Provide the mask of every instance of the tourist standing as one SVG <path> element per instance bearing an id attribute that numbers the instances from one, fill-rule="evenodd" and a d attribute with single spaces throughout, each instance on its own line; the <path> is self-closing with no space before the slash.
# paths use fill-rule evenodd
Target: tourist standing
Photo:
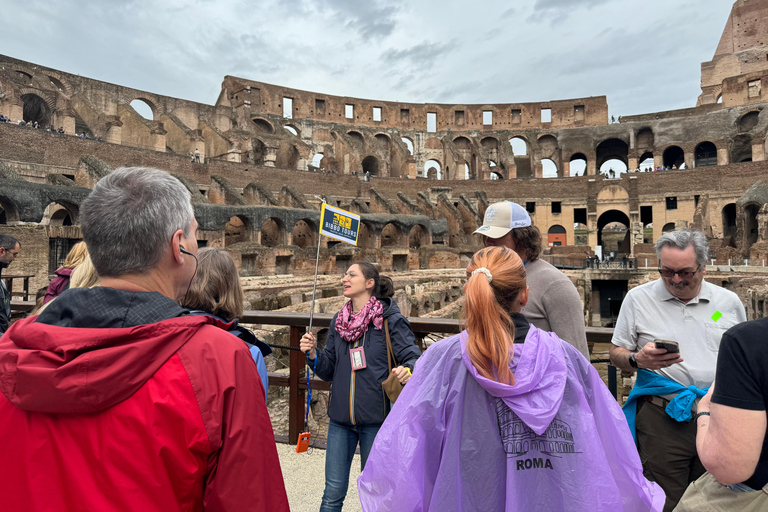
<path id="1" fill-rule="evenodd" d="M 594 368 L 574 347 L 530 324 L 521 311 L 529 299 L 525 266 L 516 252 L 500 246 L 479 250 L 468 265 L 464 309 L 466 331 L 433 344 L 418 362 L 413 377 L 380 430 L 363 473 L 357 481 L 363 511 L 396 510 L 487 512 L 492 511 L 570 511 L 575 512 L 660 510 L 665 498 L 660 488 L 646 480 L 628 428 L 617 403 Z"/>
<path id="2" fill-rule="evenodd" d="M 531 323 L 542 330 L 554 332 L 561 339 L 573 344 L 585 357 L 589 358 L 585 327 L 585 320 L 582 303 L 576 288 L 567 276 L 547 262 L 540 259 L 541 247 L 541 235 L 538 229 L 534 226 L 528 213 L 522 206 L 510 201 L 503 201 L 489 205 L 486 210 L 483 224 L 473 233 L 483 235 L 485 246 L 503 246 L 516 251 L 524 263 L 529 286 L 531 287 L 530 298 L 522 312 Z"/>
<path id="3" fill-rule="evenodd" d="M 349 483 L 349 473 L 356 447 L 360 445 L 361 469 L 364 469 L 373 441 L 390 409 L 390 404 L 381 385 L 389 376 L 386 334 L 388 330 L 395 358 L 399 365 L 391 370 L 402 384 L 406 384 L 410 378 L 414 365 L 420 354 L 408 322 L 392 299 L 382 295 L 379 272 L 370 263 L 362 262 L 351 265 L 342 279 L 344 297 L 350 299 L 332 319 L 325 348 L 316 351 L 316 341 L 311 332 L 301 337 L 300 348 L 309 355 L 310 365 L 314 366 L 316 356 L 316 373 L 320 378 L 333 382 L 328 414 L 330 419 L 328 430 L 325 471 L 326 482 L 320 512 L 341 512 Z"/>
<path id="4" fill-rule="evenodd" d="M 75 244 L 69 252 L 63 265 L 54 272 L 56 276 L 50 283 L 47 289 L 43 302 L 44 305 L 59 295 L 70 286 L 70 280 L 73 270 L 84 261 L 88 254 L 86 243 L 82 241 Z"/>
<path id="5" fill-rule="evenodd" d="M 682 230 L 665 233 L 657 241 L 656 248 L 661 278 L 630 290 L 622 304 L 613 337 L 610 358 L 614 365 L 625 371 L 637 371 L 637 382 L 624 408 L 631 429 L 636 433 L 637 445 L 646 473 L 664 489 L 667 497 L 665 512 L 673 510 L 690 483 L 705 472 L 696 450 L 696 422 L 690 421 L 696 400 L 704 396 L 715 378 L 715 367 L 722 334 L 729 328 L 747 319 L 743 306 L 735 293 L 704 281 L 705 268 L 708 255 L 708 245 L 703 233 L 696 231 Z M 677 352 L 656 347 L 656 340 L 670 341 L 679 345 Z"/>
<path id="6" fill-rule="evenodd" d="M 2 270 L 8 267 L 18 255 L 20 251 L 20 244 L 17 239 L 9 235 L 4 234 L 0 234 L 0 336 L 7 330 L 10 322 L 11 312 L 11 295 L 2 278 Z"/>
<path id="7" fill-rule="evenodd" d="M 121 168 L 100 179 L 81 207 L 81 228 L 101 286 L 66 290 L 39 315 L 17 321 L 0 340 L 0 454 L 0 493 L 4 510 L 31 510 L 252 511 L 289 511 L 272 429 L 256 368 L 245 345 L 222 329 L 227 325 L 206 316 L 189 316 L 175 301 L 185 294 L 196 272 L 197 226 L 187 189 L 169 173 L 147 168 Z"/>

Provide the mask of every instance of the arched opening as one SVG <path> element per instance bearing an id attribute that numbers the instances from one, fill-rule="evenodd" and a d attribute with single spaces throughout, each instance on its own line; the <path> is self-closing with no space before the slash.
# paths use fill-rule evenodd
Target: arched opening
<path id="1" fill-rule="evenodd" d="M 419 225 L 415 225 L 410 231 L 408 237 L 408 244 L 409 248 L 416 249 L 428 245 L 428 234 L 426 230 L 423 226 Z"/>
<path id="2" fill-rule="evenodd" d="M 452 140 L 457 149 L 462 150 L 470 150 L 472 149 L 471 145 L 471 141 L 467 138 L 462 136 L 460 136 Z"/>
<path id="3" fill-rule="evenodd" d="M 567 245 L 567 236 L 566 231 L 564 227 L 560 225 L 554 225 L 549 228 L 548 233 L 548 246 L 563 246 Z"/>
<path id="4" fill-rule="evenodd" d="M 261 245 L 268 247 L 274 247 L 285 244 L 285 230 L 280 220 L 275 218 L 269 218 L 261 225 L 260 233 Z"/>
<path id="5" fill-rule="evenodd" d="M 432 159 L 425 162 L 424 169 L 424 174 L 427 178 L 432 179 L 440 180 L 442 175 L 441 170 L 441 166 L 439 162 Z"/>
<path id="6" fill-rule="evenodd" d="M 665 224 L 662 228 L 662 234 L 670 232 L 675 231 L 675 224 L 674 222 L 670 222 Z"/>
<path id="7" fill-rule="evenodd" d="M 409 138 L 403 137 L 401 139 L 402 141 L 406 146 L 410 155 L 414 155 L 414 147 L 413 143 Z"/>
<path id="8" fill-rule="evenodd" d="M 315 234 L 317 231 L 312 221 L 307 219 L 304 219 L 297 221 L 292 230 L 292 244 L 301 248 L 314 247 L 317 243 L 315 238 Z"/>
<path id="9" fill-rule="evenodd" d="M 300 134 L 299 133 L 298 129 L 291 125 L 286 125 L 285 124 L 284 129 L 295 136 L 297 136 Z"/>
<path id="10" fill-rule="evenodd" d="M 322 153 L 316 153 L 313 157 L 311 164 L 312 167 L 316 169 L 322 170 L 324 167 L 322 163 L 324 159 L 324 154 Z"/>
<path id="11" fill-rule="evenodd" d="M 464 165 L 463 163 L 463 169 L 464 179 L 467 180 L 474 179 L 474 176 L 471 175 L 470 169 L 469 165 L 465 163 Z"/>
<path id="12" fill-rule="evenodd" d="M 401 234 L 400 229 L 396 225 L 392 223 L 387 223 L 384 227 L 381 232 L 381 247 L 396 247 L 401 245 Z"/>
<path id="13" fill-rule="evenodd" d="M 640 151 L 652 151 L 654 147 L 655 139 L 653 132 L 650 128 L 644 128 L 639 130 L 636 137 L 636 148 Z"/>
<path id="14" fill-rule="evenodd" d="M 225 247 L 241 242 L 245 242 L 250 240 L 251 231 L 250 224 L 247 218 L 239 216 L 232 216 L 226 224 L 225 227 L 225 238 L 224 243 Z"/>
<path id="15" fill-rule="evenodd" d="M 752 161 L 752 137 L 748 134 L 740 134 L 733 137 L 731 144 L 730 153 L 731 153 L 730 157 L 731 162 L 737 163 L 750 162 Z"/>
<path id="16" fill-rule="evenodd" d="M 362 162 L 363 174 L 367 173 L 371 176 L 378 176 L 379 172 L 379 162 L 377 158 L 373 156 L 367 156 Z"/>
<path id="17" fill-rule="evenodd" d="M 654 167 L 654 160 L 652 152 L 646 152 L 641 155 L 638 167 L 641 171 L 645 172 L 649 172 L 653 171 Z"/>
<path id="18" fill-rule="evenodd" d="M 694 167 L 717 166 L 717 148 L 712 142 L 706 141 L 697 145 L 695 149 L 695 156 Z"/>
<path id="19" fill-rule="evenodd" d="M 78 208 L 74 205 L 55 202 L 48 205 L 45 210 L 41 224 L 45 225 L 60 226 L 71 226 L 77 223 Z"/>
<path id="20" fill-rule="evenodd" d="M 353 145 L 359 149 L 363 148 L 365 143 L 365 139 L 361 133 L 353 130 L 347 133 L 351 140 Z"/>
<path id="21" fill-rule="evenodd" d="M 759 119 L 759 111 L 752 111 L 745 114 L 738 120 L 737 124 L 739 133 L 750 132 L 758 123 Z"/>
<path id="22" fill-rule="evenodd" d="M 587 161 L 586 156 L 582 153 L 576 153 L 570 157 L 569 172 L 571 176 L 582 176 L 586 175 Z"/>
<path id="23" fill-rule="evenodd" d="M 628 228 L 630 224 L 629 217 L 623 212 L 619 210 L 608 210 L 599 216 L 597 223 L 598 233 L 598 245 L 603 246 L 603 253 L 604 257 L 611 252 L 626 253 L 631 253 L 631 248 L 629 245 L 629 235 Z"/>
<path id="24" fill-rule="evenodd" d="M 556 165 L 554 161 L 550 159 L 542 159 L 542 176 L 545 178 L 558 178 L 558 170 Z"/>
<path id="25" fill-rule="evenodd" d="M 255 128 L 257 132 L 266 133 L 270 133 L 268 134 L 274 133 L 274 129 L 272 125 L 267 121 L 263 119 L 259 118 L 253 118 L 252 121 Z"/>
<path id="26" fill-rule="evenodd" d="M 758 240 L 758 228 L 757 215 L 761 205 L 753 204 L 749 204 L 744 207 L 745 217 L 745 231 L 746 249 L 748 249 Z"/>
<path id="27" fill-rule="evenodd" d="M 391 143 L 391 139 L 386 134 L 380 133 L 375 135 L 375 139 L 379 145 L 380 149 L 387 150 L 389 149 Z"/>
<path id="28" fill-rule="evenodd" d="M 619 178 L 621 174 L 627 172 L 627 166 L 625 162 L 621 160 L 617 159 L 611 159 L 604 162 L 600 168 L 600 172 L 610 179 Z"/>
<path id="29" fill-rule="evenodd" d="M 684 151 L 678 146 L 670 146 L 664 150 L 663 157 L 663 164 L 665 169 L 681 169 L 684 163 Z"/>
<path id="30" fill-rule="evenodd" d="M 520 137 L 514 137 L 509 140 L 514 156 L 524 156 L 528 155 L 528 142 L 524 138 Z"/>
<path id="31" fill-rule="evenodd" d="M 40 127 L 45 128 L 49 128 L 52 116 L 52 110 L 44 100 L 39 96 L 31 93 L 22 95 L 21 98 L 23 102 L 23 120 L 27 123 L 33 123 L 37 122 Z"/>
<path id="32" fill-rule="evenodd" d="M 723 100 L 722 99 L 722 94 L 718 94 L 716 101 L 717 104 L 722 104 Z"/>
<path id="33" fill-rule="evenodd" d="M 503 175 L 498 172 L 494 171 L 491 171 L 490 176 L 490 180 L 502 180 L 504 179 Z"/>
<path id="34" fill-rule="evenodd" d="M 6 197 L 0 196 L 0 224 L 6 224 L 19 222 L 19 217 L 18 210 L 13 202 L 7 199 Z"/>
<path id="35" fill-rule="evenodd" d="M 149 120 L 154 120 L 154 112 L 155 110 L 151 104 L 147 101 L 143 99 L 138 98 L 131 101 L 130 105 L 137 114 L 143 118 Z"/>
<path id="36" fill-rule="evenodd" d="M 623 163 L 623 169 L 626 170 L 628 163 L 628 144 L 622 140 L 614 138 L 612 139 L 608 139 L 600 143 L 596 149 L 596 167 L 602 171 L 606 162 L 612 160 L 617 160 Z M 616 167 L 614 167 L 614 171 L 617 171 Z M 611 164 L 616 166 L 619 164 Z"/>
<path id="37" fill-rule="evenodd" d="M 61 92 L 66 92 L 66 88 L 64 84 L 61 81 L 54 77 L 50 76 L 48 76 L 49 81 Z"/>
<path id="38" fill-rule="evenodd" d="M 736 215 L 737 211 L 735 203 L 729 203 L 724 206 L 721 212 L 723 232 L 723 238 L 734 237 L 736 236 Z"/>

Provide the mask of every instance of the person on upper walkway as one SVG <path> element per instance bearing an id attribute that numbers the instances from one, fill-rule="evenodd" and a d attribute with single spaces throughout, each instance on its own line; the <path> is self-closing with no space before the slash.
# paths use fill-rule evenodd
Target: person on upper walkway
<path id="1" fill-rule="evenodd" d="M 484 215 L 484 223 L 473 233 L 483 235 L 485 246 L 504 246 L 517 252 L 525 265 L 528 283 L 531 289 L 529 301 L 522 311 L 533 325 L 543 330 L 554 332 L 559 337 L 575 346 L 585 357 L 590 358 L 586 339 L 585 320 L 582 303 L 576 288 L 568 277 L 549 263 L 540 259 L 541 247 L 541 235 L 538 229 L 534 226 L 528 213 L 522 206 L 510 201 L 503 201 L 489 205 Z"/>

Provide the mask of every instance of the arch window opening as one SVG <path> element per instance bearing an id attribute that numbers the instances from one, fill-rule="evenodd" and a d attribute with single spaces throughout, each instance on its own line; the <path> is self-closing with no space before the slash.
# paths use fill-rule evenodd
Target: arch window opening
<path id="1" fill-rule="evenodd" d="M 564 227 L 560 225 L 554 225 L 549 228 L 548 233 L 548 246 L 563 246 L 567 245 L 567 236 L 566 231 Z"/>
<path id="2" fill-rule="evenodd" d="M 428 160 L 424 166 L 424 176 L 430 179 L 435 179 L 440 180 L 442 177 L 442 171 L 441 166 L 439 162 L 435 160 Z"/>
<path id="3" fill-rule="evenodd" d="M 695 150 L 695 154 L 694 167 L 717 166 L 717 147 L 711 142 L 707 141 L 699 144 Z"/>
<path id="4" fill-rule="evenodd" d="M 322 160 L 324 159 L 324 154 L 322 153 L 316 153 L 313 157 L 311 164 L 314 168 L 321 169 L 323 168 L 321 164 L 322 164 Z"/>
<path id="5" fill-rule="evenodd" d="M 29 93 L 22 95 L 21 98 L 23 102 L 23 120 L 27 123 L 38 123 L 38 126 L 42 128 L 46 128 L 50 127 L 53 112 L 46 102 L 38 95 Z"/>
<path id="6" fill-rule="evenodd" d="M 523 138 L 519 137 L 514 137 L 509 140 L 510 145 L 511 145 L 514 156 L 526 156 L 528 153 L 528 144 Z"/>
<path id="7" fill-rule="evenodd" d="M 44 212 L 44 215 L 41 223 L 45 225 L 46 224 L 54 226 L 71 226 L 75 224 L 72 214 L 68 208 L 62 204 L 54 202 L 48 205 Z M 70 205 L 76 215 L 76 207 Z"/>
<path id="8" fill-rule="evenodd" d="M 608 210 L 599 216 L 597 224 L 598 230 L 598 245 L 602 246 L 603 255 L 603 259 L 610 258 L 612 252 L 614 257 L 618 254 L 628 254 L 631 252 L 629 227 L 630 223 L 629 217 L 623 212 L 619 210 Z"/>
<path id="9" fill-rule="evenodd" d="M 232 216 L 225 226 L 225 238 L 224 243 L 225 247 L 229 246 L 236 243 L 248 241 L 249 240 L 250 230 L 246 220 L 238 216 Z"/>
<path id="10" fill-rule="evenodd" d="M 493 171 L 492 171 L 490 175 L 490 180 L 494 180 L 494 181 L 498 180 L 502 180 L 504 179 L 502 175 L 500 173 Z"/>
<path id="11" fill-rule="evenodd" d="M 261 245 L 268 247 L 274 247 L 284 244 L 284 231 L 281 224 L 279 224 L 277 220 L 270 218 L 263 223 L 260 230 L 261 240 Z"/>
<path id="12" fill-rule="evenodd" d="M 572 156 L 570 160 L 569 171 L 570 176 L 582 176 L 586 175 L 587 161 L 586 156 L 580 153 L 577 153 Z"/>
<path id="13" fill-rule="evenodd" d="M 663 165 L 665 170 L 674 169 L 680 169 L 684 168 L 684 151 L 678 146 L 670 146 L 664 151 L 663 156 Z"/>
<path id="14" fill-rule="evenodd" d="M 556 165 L 554 161 L 550 159 L 542 159 L 542 178 L 558 178 L 558 170 Z"/>
<path id="15" fill-rule="evenodd" d="M 296 136 L 298 136 L 298 132 L 293 126 L 287 125 L 283 128 L 287 131 L 291 133 Z"/>
<path id="16" fill-rule="evenodd" d="M 400 245 L 401 237 L 400 231 L 396 225 L 390 223 L 385 225 L 381 232 L 381 247 L 395 247 Z"/>
<path id="17" fill-rule="evenodd" d="M 675 224 L 674 222 L 670 222 L 665 224 L 662 228 L 662 234 L 664 234 L 670 232 L 675 231 Z"/>
<path id="18" fill-rule="evenodd" d="M 400 138 L 406 146 L 410 155 L 414 155 L 414 149 L 413 142 L 409 139 L 405 137 Z"/>
<path id="19" fill-rule="evenodd" d="M 377 158 L 373 156 L 367 156 L 362 162 L 363 173 L 372 176 L 378 176 L 379 172 L 379 163 Z"/>
<path id="20" fill-rule="evenodd" d="M 301 248 L 313 247 L 317 243 L 314 237 L 315 231 L 314 224 L 307 220 L 298 220 L 296 223 L 292 231 L 292 244 Z"/>
<path id="21" fill-rule="evenodd" d="M 627 172 L 627 166 L 625 162 L 621 160 L 617 159 L 610 159 L 603 163 L 600 169 L 601 174 L 605 175 L 606 178 L 611 179 L 615 179 L 620 178 L 621 174 Z"/>
<path id="22" fill-rule="evenodd" d="M 723 207 L 721 216 L 722 218 L 723 238 L 735 237 L 737 228 L 736 225 L 736 203 L 729 203 Z"/>
<path id="23" fill-rule="evenodd" d="M 652 172 L 654 169 L 654 163 L 653 154 L 649 152 L 645 152 L 640 158 L 638 167 L 641 172 Z"/>
<path id="24" fill-rule="evenodd" d="M 130 105 L 137 114 L 143 118 L 149 120 L 154 120 L 154 112 L 150 104 L 144 100 L 140 99 L 135 99 L 130 102 Z"/>

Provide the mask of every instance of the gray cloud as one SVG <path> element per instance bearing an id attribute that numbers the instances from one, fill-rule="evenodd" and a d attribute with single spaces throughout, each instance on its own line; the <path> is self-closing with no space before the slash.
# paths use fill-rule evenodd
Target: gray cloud
<path id="1" fill-rule="evenodd" d="M 533 7 L 533 13 L 529 16 L 528 21 L 536 23 L 539 22 L 549 21 L 553 26 L 567 19 L 574 10 L 581 8 L 590 8 L 607 3 L 613 0 L 537 0 Z"/>

